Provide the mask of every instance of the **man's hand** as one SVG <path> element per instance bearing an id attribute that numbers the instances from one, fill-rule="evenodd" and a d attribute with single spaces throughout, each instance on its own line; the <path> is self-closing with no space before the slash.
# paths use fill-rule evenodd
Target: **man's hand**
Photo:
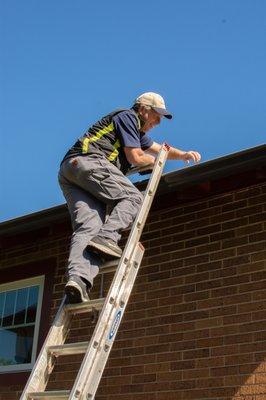
<path id="1" fill-rule="evenodd" d="M 190 163 L 188 162 L 193 161 L 194 163 L 198 163 L 201 159 L 201 154 L 195 151 L 189 151 L 187 152 L 183 152 L 181 159 L 187 163 Z"/>
<path id="2" fill-rule="evenodd" d="M 182 160 L 188 163 L 191 161 L 198 163 L 201 159 L 201 154 L 195 151 L 184 151 L 170 146 L 170 148 L 168 154 L 168 159 L 171 160 Z M 152 146 L 146 150 L 149 153 L 156 155 L 158 154 L 161 148 L 161 145 L 155 142 L 153 142 Z"/>

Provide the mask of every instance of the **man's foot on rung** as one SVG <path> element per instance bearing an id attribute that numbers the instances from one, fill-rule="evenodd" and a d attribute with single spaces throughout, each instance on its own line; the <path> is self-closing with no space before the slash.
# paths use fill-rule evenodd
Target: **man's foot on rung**
<path id="1" fill-rule="evenodd" d="M 88 295 L 88 291 L 86 283 L 78 276 L 75 275 L 70 277 L 65 287 L 65 293 L 67 298 L 67 302 L 71 304 L 86 302 L 90 300 Z"/>
<path id="2" fill-rule="evenodd" d="M 89 242 L 87 247 L 89 251 L 99 254 L 104 258 L 108 260 L 116 258 L 120 258 L 122 255 L 122 249 L 118 246 L 116 242 L 111 239 L 97 236 L 94 236 Z"/>

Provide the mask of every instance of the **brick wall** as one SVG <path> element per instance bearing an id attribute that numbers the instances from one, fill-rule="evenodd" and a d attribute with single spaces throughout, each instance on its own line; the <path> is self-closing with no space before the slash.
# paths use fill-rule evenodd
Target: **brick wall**
<path id="1" fill-rule="evenodd" d="M 266 184 L 251 187 L 168 208 L 159 209 L 151 212 L 142 239 L 146 252 L 140 271 L 97 395 L 97 400 L 187 400 L 191 399 L 248 400 L 266 400 L 266 255 L 265 214 Z M 62 297 L 70 228 L 66 222 L 18 237 L 5 239 L 1 266 L 5 268 L 16 265 L 18 269 L 28 262 L 53 257 L 57 258 L 51 317 Z M 67 389 L 73 381 L 80 356 L 60 358 L 51 377 L 49 388 L 58 389 Z M 91 316 L 82 315 L 76 318 L 68 341 L 86 341 L 95 324 Z M 0 387 L 0 400 L 17 400 L 23 383 L 18 374 L 13 374 L 12 384 L 2 383 Z M 111 281 L 111 273 L 105 273 L 103 278 L 105 293 Z M 92 297 L 98 297 L 101 276 L 96 279 Z"/>

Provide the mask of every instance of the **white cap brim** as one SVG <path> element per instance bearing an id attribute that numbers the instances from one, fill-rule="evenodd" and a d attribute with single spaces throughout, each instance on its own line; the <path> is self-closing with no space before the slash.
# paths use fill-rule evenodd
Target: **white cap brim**
<path id="1" fill-rule="evenodd" d="M 161 115 L 162 115 L 166 118 L 168 119 L 172 119 L 172 117 L 173 117 L 171 113 L 169 113 L 166 109 L 154 107 L 151 108 L 153 109 Z"/>

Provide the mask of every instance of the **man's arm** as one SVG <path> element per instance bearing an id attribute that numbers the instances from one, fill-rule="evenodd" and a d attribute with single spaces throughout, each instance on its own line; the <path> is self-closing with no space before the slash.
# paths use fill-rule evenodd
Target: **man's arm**
<path id="1" fill-rule="evenodd" d="M 176 148 L 170 146 L 170 148 L 168 154 L 168 159 L 175 160 L 182 160 L 186 162 L 190 162 L 191 161 L 195 162 L 199 162 L 201 158 L 201 154 L 195 151 L 183 151 Z M 161 145 L 155 142 L 153 142 L 153 144 L 144 152 L 150 153 L 156 155 L 158 154 L 161 148 Z"/>
<path id="2" fill-rule="evenodd" d="M 135 166 L 153 165 L 155 161 L 155 159 L 152 155 L 148 154 L 147 154 L 140 148 L 138 148 L 124 147 L 124 151 L 127 159 L 129 163 Z"/>
<path id="3" fill-rule="evenodd" d="M 145 153 L 142 149 L 142 144 L 141 135 L 138 129 L 137 123 L 137 119 L 135 113 L 131 110 L 126 110 L 114 116 L 113 121 L 116 131 L 120 140 L 126 156 L 128 162 L 133 165 L 141 167 L 147 165 L 153 165 L 155 160 L 154 156 Z M 147 148 L 151 145 L 152 141 L 151 139 L 145 142 L 147 143 L 146 148 Z"/>

